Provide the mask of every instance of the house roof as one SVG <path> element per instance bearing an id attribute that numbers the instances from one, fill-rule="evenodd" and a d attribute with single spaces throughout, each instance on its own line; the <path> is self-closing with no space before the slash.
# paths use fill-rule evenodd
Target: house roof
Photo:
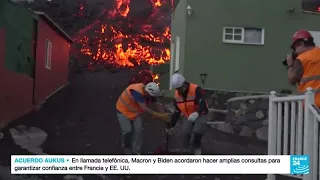
<path id="1" fill-rule="evenodd" d="M 35 14 L 41 17 L 50 25 L 59 33 L 65 38 L 68 42 L 73 43 L 73 39 L 61 28 L 60 28 L 58 24 L 53 21 L 48 15 L 43 12 L 37 11 L 33 11 Z"/>

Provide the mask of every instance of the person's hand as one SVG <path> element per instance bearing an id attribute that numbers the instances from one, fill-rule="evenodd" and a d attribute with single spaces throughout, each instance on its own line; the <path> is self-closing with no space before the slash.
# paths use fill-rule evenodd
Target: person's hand
<path id="1" fill-rule="evenodd" d="M 294 60 L 291 54 L 289 54 L 288 56 L 287 54 L 286 61 L 288 66 L 292 66 L 294 62 Z"/>
<path id="2" fill-rule="evenodd" d="M 170 114 L 165 113 L 161 113 L 161 119 L 162 119 L 167 122 L 170 122 L 171 120 L 170 116 L 168 115 Z"/>
<path id="3" fill-rule="evenodd" d="M 166 128 L 166 133 L 171 134 L 174 132 L 174 125 L 173 127 L 172 123 L 167 123 Z"/>
<path id="4" fill-rule="evenodd" d="M 160 113 L 161 117 L 160 115 L 160 118 L 167 122 L 170 122 L 170 118 L 171 119 L 169 115 L 165 113 Z"/>
<path id="5" fill-rule="evenodd" d="M 170 128 L 166 128 L 166 132 L 169 134 L 173 134 L 174 132 L 174 128 L 172 127 Z"/>
<path id="6" fill-rule="evenodd" d="M 188 118 L 188 121 L 192 121 L 193 122 L 199 117 L 199 113 L 197 112 L 193 112 L 195 113 L 191 113 Z"/>
<path id="7" fill-rule="evenodd" d="M 167 122 L 171 121 L 170 120 L 170 116 L 168 114 L 164 113 L 160 113 L 154 112 L 152 115 L 153 118 L 158 118 L 163 120 Z"/>

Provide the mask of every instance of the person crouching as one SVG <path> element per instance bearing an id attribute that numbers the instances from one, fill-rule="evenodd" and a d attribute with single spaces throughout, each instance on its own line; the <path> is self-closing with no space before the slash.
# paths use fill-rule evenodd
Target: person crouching
<path id="1" fill-rule="evenodd" d="M 146 113 L 150 115 L 154 118 L 161 119 L 168 122 L 170 118 L 168 114 L 164 113 L 158 113 L 147 107 L 147 105 L 150 101 L 147 100 L 152 98 L 149 97 L 155 97 L 160 95 L 160 88 L 155 82 L 151 82 L 146 85 L 142 83 L 137 83 L 129 85 L 122 93 L 118 99 L 116 106 L 117 112 L 117 116 L 120 126 L 122 133 L 122 143 L 124 150 L 124 154 L 141 154 L 141 149 L 143 142 L 143 122 L 141 114 Z"/>

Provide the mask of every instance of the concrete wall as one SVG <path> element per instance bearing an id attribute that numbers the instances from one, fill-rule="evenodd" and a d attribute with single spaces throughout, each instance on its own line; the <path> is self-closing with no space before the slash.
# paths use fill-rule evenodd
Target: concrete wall
<path id="1" fill-rule="evenodd" d="M 25 75 L 16 73 L 5 68 L 5 42 L 6 36 L 5 29 L 0 29 L 0 40 L 1 38 L 0 45 L 0 88 L 1 86 L 0 93 L 0 129 L 12 120 L 13 120 L 27 113 L 32 110 L 32 101 L 33 83 L 33 79 Z"/>
<path id="2" fill-rule="evenodd" d="M 179 72 L 182 73 L 184 72 L 185 47 L 186 41 L 185 36 L 186 38 L 186 12 L 185 10 L 187 6 L 187 0 L 180 0 L 180 1 L 176 7 L 175 10 L 172 15 L 171 22 L 171 38 L 172 36 L 171 43 L 171 59 L 170 63 L 158 66 L 154 66 L 151 70 L 155 73 L 160 74 L 160 87 L 164 89 L 169 89 L 170 78 L 173 72 L 177 69 L 179 69 Z M 179 55 L 177 55 L 176 49 L 177 43 L 177 37 L 179 37 L 180 41 L 180 51 Z M 175 59 L 177 59 L 177 56 L 179 56 L 179 63 L 176 63 Z"/>
<path id="3" fill-rule="evenodd" d="M 173 71 L 177 70 L 178 69 L 180 73 L 184 73 L 185 55 L 186 35 L 186 14 L 187 0 L 180 0 L 173 14 L 172 13 L 171 32 L 171 38 L 172 36 L 171 42 L 173 42 L 171 49 L 173 51 L 171 59 L 174 63 L 173 64 Z M 177 46 L 178 42 L 177 41 L 177 36 L 180 40 L 180 45 L 179 52 L 177 52 Z M 176 60 L 180 60 L 178 64 L 177 65 Z M 179 58 L 176 57 L 179 56 Z"/>
<path id="4" fill-rule="evenodd" d="M 68 82 L 68 76 L 69 54 L 69 43 L 61 36 L 47 24 L 44 20 L 40 18 L 38 22 L 38 28 L 37 47 L 36 60 L 37 60 L 36 64 L 35 101 L 38 104 L 42 104 L 48 96 L 49 96 L 61 87 L 66 85 Z M 45 66 L 46 48 L 46 41 L 49 40 L 52 44 L 52 56 L 51 69 L 47 69 Z"/>

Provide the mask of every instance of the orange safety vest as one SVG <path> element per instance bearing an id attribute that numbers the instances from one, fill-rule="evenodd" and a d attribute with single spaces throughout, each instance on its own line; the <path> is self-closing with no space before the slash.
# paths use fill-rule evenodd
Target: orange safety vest
<path id="1" fill-rule="evenodd" d="M 135 83 L 137 84 L 132 84 L 127 87 L 122 93 L 118 99 L 117 103 L 116 104 L 116 109 L 120 112 L 126 117 L 131 120 L 135 119 L 138 115 L 142 113 L 143 111 L 138 103 L 135 101 L 130 92 L 130 89 L 132 89 L 144 95 L 144 85 L 141 83 Z"/>
<path id="2" fill-rule="evenodd" d="M 198 110 L 198 105 L 195 104 L 196 94 L 196 89 L 198 86 L 198 85 L 191 83 L 190 83 L 188 91 L 188 95 L 187 96 L 186 101 L 184 101 L 183 97 L 179 94 L 177 90 L 175 92 L 175 99 L 177 103 L 177 105 L 180 110 L 185 117 L 188 118 L 191 113 L 199 111 Z"/>
<path id="3" fill-rule="evenodd" d="M 315 97 L 315 103 L 319 108 L 320 106 L 320 50 L 319 46 L 301 54 L 297 57 L 301 62 L 303 66 L 303 73 L 302 78 L 301 78 L 299 83 L 298 90 L 301 94 L 302 93 L 306 91 L 308 87 L 311 87 L 316 94 Z"/>

